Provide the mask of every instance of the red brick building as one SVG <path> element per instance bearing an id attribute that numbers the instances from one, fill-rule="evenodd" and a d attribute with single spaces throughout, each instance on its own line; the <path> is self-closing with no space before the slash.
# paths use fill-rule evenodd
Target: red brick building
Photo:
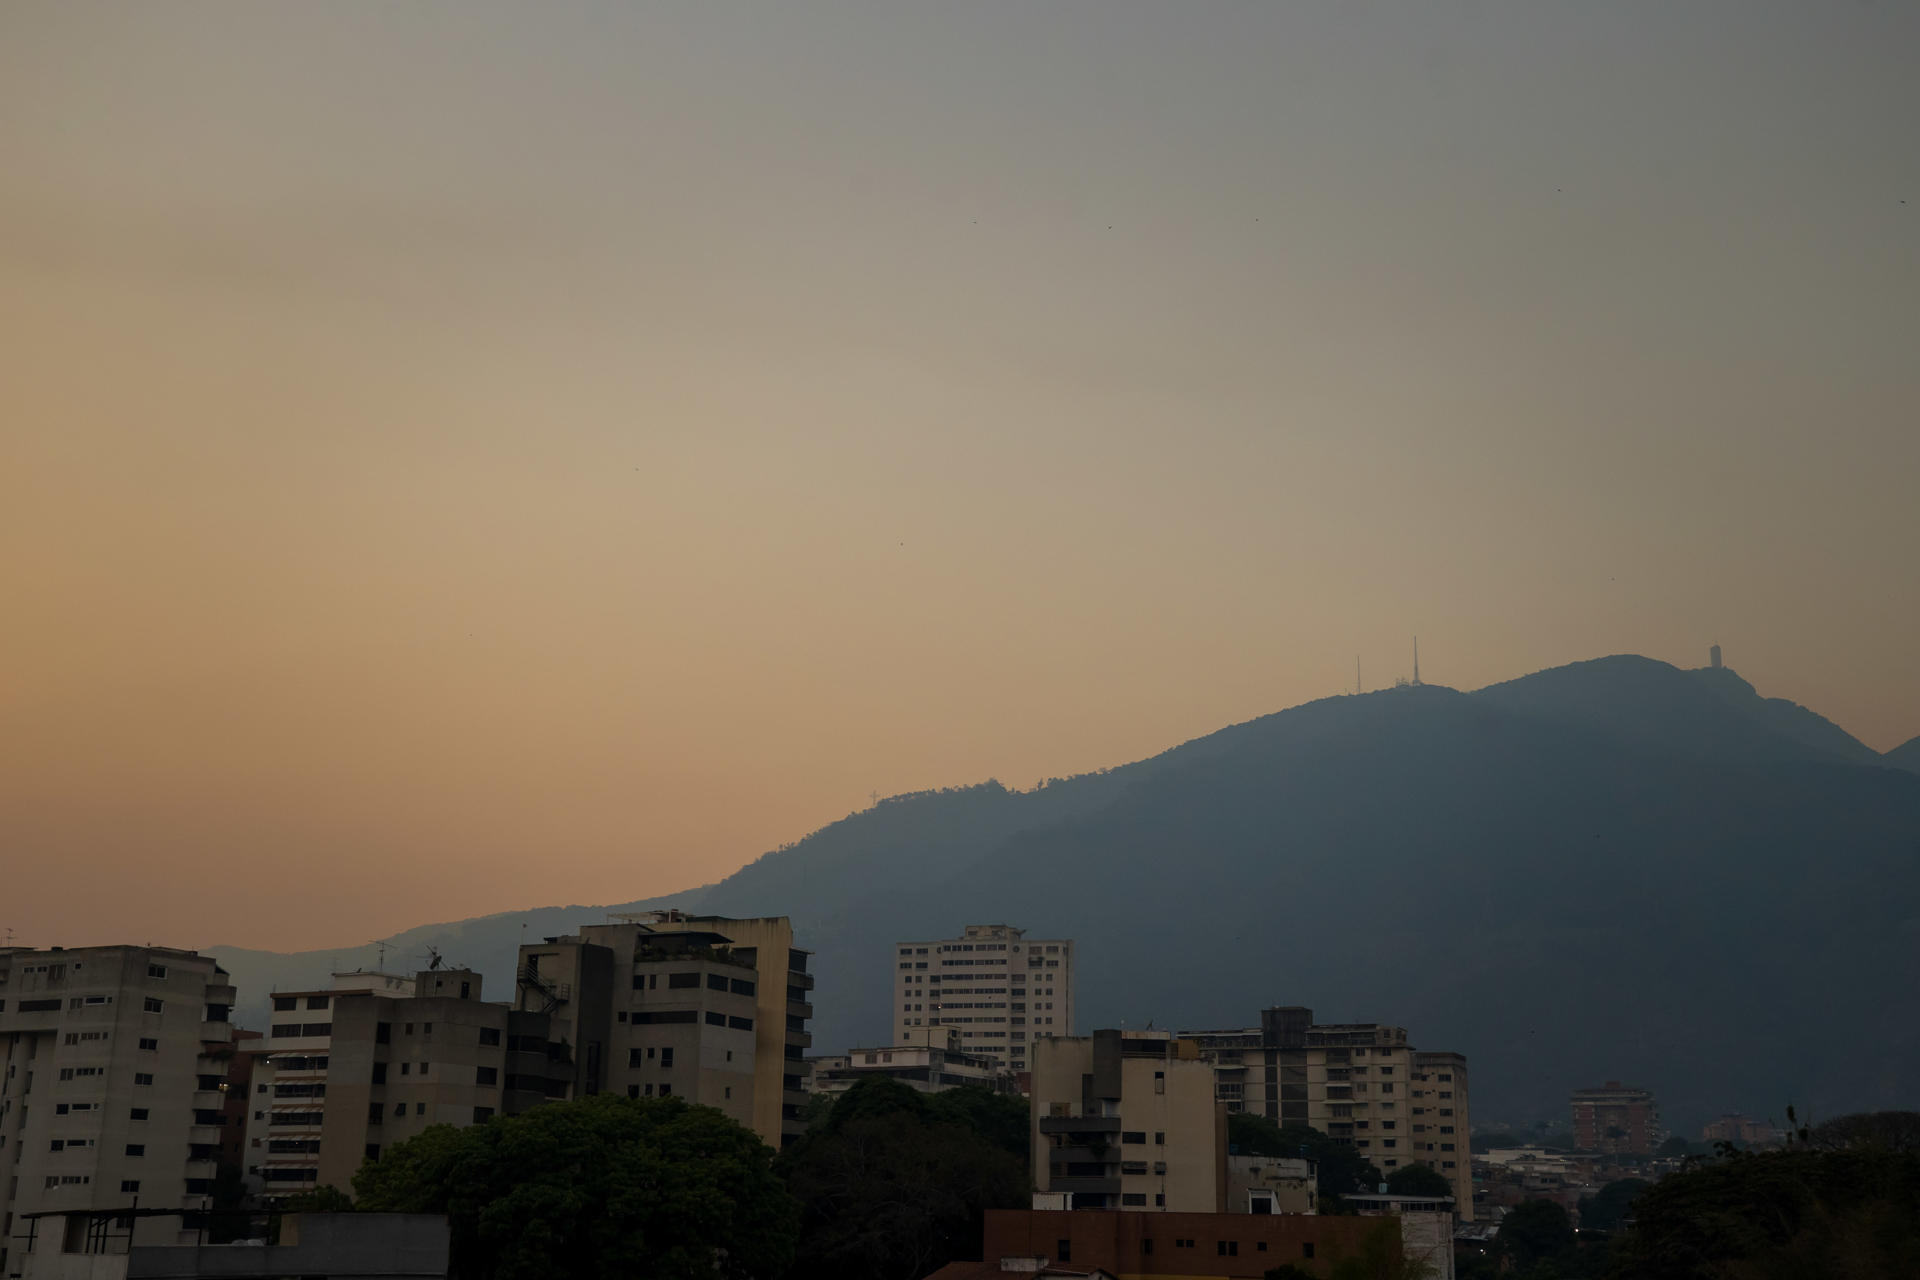
<path id="1" fill-rule="evenodd" d="M 1624 1085 L 1617 1081 L 1609 1081 L 1602 1087 L 1575 1091 L 1570 1097 L 1576 1145 L 1579 1150 L 1650 1155 L 1666 1136 L 1660 1126 L 1658 1110 L 1653 1094 L 1648 1090 Z"/>
<path id="2" fill-rule="evenodd" d="M 1368 1235 L 1383 1232 L 1393 1258 L 1399 1258 L 1402 1240 L 1396 1218 L 1351 1216 L 1024 1210 L 989 1210 L 986 1215 L 982 1263 L 951 1263 L 928 1280 L 979 1280 L 1013 1272 L 1050 1274 L 1104 1272 L 1120 1279 L 1175 1275 L 1193 1280 L 1259 1280 L 1270 1269 L 1288 1262 L 1316 1274 L 1326 1274 L 1337 1258 L 1361 1252 Z"/>

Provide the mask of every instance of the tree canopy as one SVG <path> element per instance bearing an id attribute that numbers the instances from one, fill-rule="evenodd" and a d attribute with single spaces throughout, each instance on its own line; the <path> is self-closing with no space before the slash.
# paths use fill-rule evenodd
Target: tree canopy
<path id="1" fill-rule="evenodd" d="M 1426 1164 L 1409 1164 L 1396 1169 L 1387 1175 L 1385 1180 L 1389 1192 L 1396 1195 L 1432 1197 L 1451 1197 L 1455 1194 L 1453 1184 L 1439 1171 Z"/>
<path id="2" fill-rule="evenodd" d="M 792 1260 L 799 1220 L 796 1205 L 772 1170 L 773 1153 L 752 1133 L 715 1109 L 690 1105 L 678 1098 L 633 1100 L 602 1094 L 468 1127 L 436 1126 L 387 1150 L 353 1179 L 359 1209 L 447 1214 L 452 1232 L 451 1274 L 459 1280 L 551 1280 L 641 1274 L 666 1280 L 762 1280 L 782 1274 Z"/>
<path id="3" fill-rule="evenodd" d="M 792 1275 L 798 1280 L 896 1280 L 927 1275 L 949 1261 L 978 1258 L 985 1209 L 1025 1207 L 1030 1201 L 1026 1104 L 979 1087 L 928 1095 L 889 1079 L 861 1080 L 840 1098 L 823 1123 L 782 1154 L 778 1166 L 801 1207 L 802 1234 Z"/>
<path id="4" fill-rule="evenodd" d="M 1626 1178 L 1607 1183 L 1593 1196 L 1582 1197 L 1579 1203 L 1580 1227 L 1587 1231 L 1610 1232 L 1616 1230 L 1628 1216 L 1634 1200 L 1653 1184 L 1644 1179 Z"/>
<path id="5" fill-rule="evenodd" d="M 1544 1264 L 1558 1264 L 1571 1257 L 1577 1248 L 1577 1238 L 1571 1218 L 1562 1206 L 1550 1200 L 1531 1199 L 1514 1206 L 1502 1220 L 1494 1242 L 1494 1251 L 1510 1262 L 1515 1271 L 1523 1276 Z"/>
<path id="6" fill-rule="evenodd" d="M 1379 1171 L 1350 1145 L 1337 1141 L 1320 1131 L 1304 1125 L 1279 1126 L 1264 1116 L 1242 1112 L 1228 1115 L 1228 1143 L 1240 1153 L 1273 1157 L 1303 1157 L 1317 1162 L 1317 1190 L 1323 1212 L 1339 1212 L 1338 1196 L 1374 1191 L 1382 1180 Z"/>
<path id="7" fill-rule="evenodd" d="M 1866 1141 L 1858 1146 L 1826 1151 L 1799 1145 L 1785 1150 L 1732 1154 L 1681 1170 L 1640 1193 L 1633 1203 L 1633 1226 L 1621 1239 L 1616 1274 L 1636 1280 L 1703 1280 L 1746 1276 L 1758 1280 L 1819 1280 L 1824 1277 L 1920 1275 L 1920 1154 Z"/>

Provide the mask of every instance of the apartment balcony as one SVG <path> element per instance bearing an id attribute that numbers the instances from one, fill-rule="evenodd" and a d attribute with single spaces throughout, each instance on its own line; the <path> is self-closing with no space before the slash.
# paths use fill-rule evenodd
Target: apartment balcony
<path id="1" fill-rule="evenodd" d="M 1088 1145 L 1061 1145 L 1047 1148 L 1047 1156 L 1050 1166 L 1063 1166 L 1072 1164 L 1105 1163 L 1114 1150 L 1110 1147 L 1096 1147 Z"/>
<path id="2" fill-rule="evenodd" d="M 1119 1177 L 1072 1177 L 1054 1176 L 1049 1178 L 1048 1191 L 1066 1193 L 1094 1193 L 1117 1195 L 1121 1193 L 1121 1181 Z"/>
<path id="3" fill-rule="evenodd" d="M 815 986 L 814 978 L 810 973 L 790 968 L 787 973 L 787 983 L 790 988 L 797 988 L 811 991 Z"/>
<path id="4" fill-rule="evenodd" d="M 1038 1130 L 1044 1135 L 1117 1134 L 1121 1131 L 1122 1120 L 1118 1115 L 1108 1116 L 1043 1116 L 1038 1119 Z"/>
<path id="5" fill-rule="evenodd" d="M 814 1009 L 811 1003 L 789 1000 L 786 1011 L 788 1017 L 799 1017 L 805 1019 L 811 1019 L 814 1015 Z"/>
<path id="6" fill-rule="evenodd" d="M 219 1126 L 194 1124 L 188 1128 L 189 1144 L 217 1146 L 227 1135 L 224 1129 Z"/>

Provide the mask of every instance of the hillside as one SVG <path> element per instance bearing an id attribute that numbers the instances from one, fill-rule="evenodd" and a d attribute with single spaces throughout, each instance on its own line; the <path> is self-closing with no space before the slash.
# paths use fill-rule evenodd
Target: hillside
<path id="1" fill-rule="evenodd" d="M 1920 774 L 1920 735 L 1884 754 L 1881 762 L 1889 766 Z"/>
<path id="2" fill-rule="evenodd" d="M 1468 695 L 1431 685 L 1323 700 L 1225 729 L 1143 762 L 1022 793 L 991 784 L 886 800 L 672 902 L 721 914 L 789 913 L 817 956 L 816 1047 L 823 1051 L 887 1036 L 891 942 L 997 919 L 1081 940 L 1081 1030 L 1121 1022 L 1198 1027 L 1249 1025 L 1265 1003 L 1308 1003 L 1326 1020 L 1376 1019 L 1408 1026 L 1417 1044 L 1472 1056 L 1476 1114 L 1489 1119 L 1558 1115 L 1568 1089 L 1603 1078 L 1631 1079 L 1659 1090 L 1669 1118 L 1682 1123 L 1732 1108 L 1769 1115 L 1791 1100 L 1817 1114 L 1915 1103 L 1911 1063 L 1920 1035 L 1920 784 L 1812 712 L 1759 695 L 1729 670 L 1688 671 L 1626 656 L 1554 669 Z M 411 931 L 394 942 L 402 953 L 428 944 L 484 969 L 504 997 L 517 941 L 599 918 L 604 908 L 551 908 Z M 317 982 L 335 953 L 273 958 L 219 948 L 254 1008 L 267 986 Z"/>

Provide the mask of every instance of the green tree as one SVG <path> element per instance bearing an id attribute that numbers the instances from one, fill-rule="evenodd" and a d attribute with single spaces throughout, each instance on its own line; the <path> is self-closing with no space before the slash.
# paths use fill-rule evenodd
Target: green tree
<path id="1" fill-rule="evenodd" d="M 971 1129 L 998 1148 L 1015 1158 L 1024 1168 L 1030 1164 L 1030 1103 L 1020 1096 L 998 1093 L 984 1086 L 969 1085 L 926 1096 L 929 1115 L 939 1121 L 955 1123 Z"/>
<path id="2" fill-rule="evenodd" d="M 1880 1144 L 1826 1151 L 1798 1143 L 1788 1150 L 1732 1154 L 1691 1166 L 1646 1189 L 1634 1200 L 1633 1225 L 1619 1240 L 1614 1275 L 1635 1280 L 1720 1280 L 1731 1276 L 1817 1280 L 1823 1277 L 1920 1276 L 1920 1154 L 1891 1150 Z"/>
<path id="3" fill-rule="evenodd" d="M 1396 1218 L 1384 1217 L 1375 1221 L 1363 1234 L 1358 1249 L 1333 1258 L 1328 1273 L 1329 1280 L 1428 1280 L 1437 1269 L 1426 1261 L 1405 1255 Z"/>
<path id="4" fill-rule="evenodd" d="M 1389 1192 L 1396 1195 L 1431 1197 L 1453 1197 L 1454 1191 L 1452 1183 L 1438 1171 L 1426 1164 L 1410 1164 L 1399 1168 L 1388 1174 L 1385 1180 Z"/>
<path id="5" fill-rule="evenodd" d="M 548 1280 L 641 1274 L 666 1280 L 752 1280 L 780 1275 L 791 1262 L 797 1231 L 797 1207 L 771 1169 L 773 1153 L 752 1133 L 715 1109 L 689 1105 L 678 1098 L 633 1100 L 601 1094 L 462 1129 L 439 1125 L 389 1149 L 354 1177 L 358 1207 L 367 1211 L 446 1213 L 453 1233 L 451 1274 L 459 1280 Z"/>
<path id="6" fill-rule="evenodd" d="M 1563 1207 L 1552 1201 L 1532 1198 L 1514 1206 L 1502 1220 L 1494 1242 L 1495 1251 L 1523 1275 L 1549 1264 L 1558 1270 L 1574 1255 L 1577 1239 L 1571 1218 Z"/>
<path id="7" fill-rule="evenodd" d="M 352 1212 L 355 1208 L 355 1202 L 346 1193 L 331 1185 L 321 1185 L 310 1191 L 286 1198 L 278 1206 L 282 1213 L 329 1213 Z"/>
<path id="8" fill-rule="evenodd" d="M 1594 1195 L 1582 1198 L 1579 1203 L 1580 1224 L 1582 1231 L 1611 1232 L 1618 1229 L 1627 1217 L 1634 1199 L 1653 1184 L 1643 1179 L 1628 1178 L 1609 1182 Z"/>
<path id="9" fill-rule="evenodd" d="M 1019 1208 L 1029 1204 L 1032 1184 L 1025 1161 L 1008 1149 L 1007 1105 L 986 1095 L 948 1101 L 878 1077 L 860 1082 L 841 1097 L 824 1123 L 782 1154 L 778 1166 L 800 1205 L 802 1229 L 793 1275 L 796 1280 L 917 1280 L 951 1261 L 979 1257 L 984 1213 L 988 1208 Z"/>
<path id="10" fill-rule="evenodd" d="M 1317 1191 L 1323 1213 L 1343 1212 L 1340 1196 L 1374 1191 L 1382 1180 L 1377 1168 L 1358 1154 L 1354 1148 L 1306 1125 L 1278 1126 L 1266 1117 L 1245 1113 L 1231 1113 L 1228 1118 L 1229 1144 L 1241 1153 L 1274 1157 L 1303 1157 L 1317 1162 Z"/>

